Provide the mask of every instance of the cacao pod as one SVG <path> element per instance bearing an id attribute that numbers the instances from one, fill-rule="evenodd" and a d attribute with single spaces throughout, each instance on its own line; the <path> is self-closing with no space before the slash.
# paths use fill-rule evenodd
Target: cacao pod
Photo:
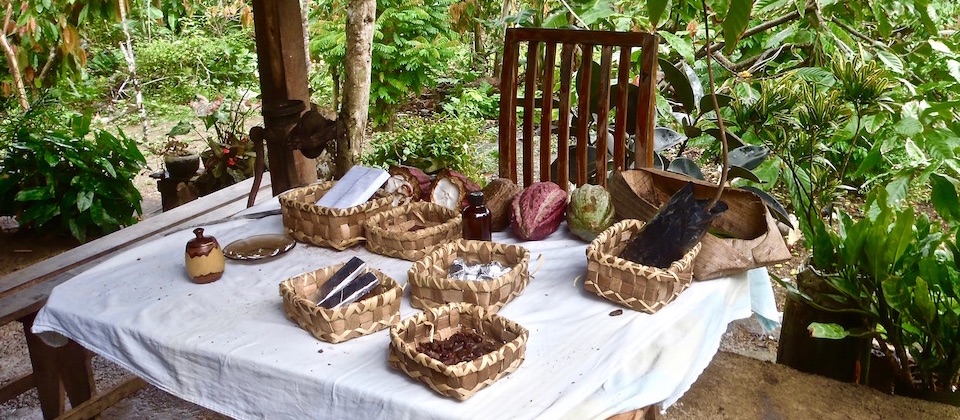
<path id="1" fill-rule="evenodd" d="M 564 217 L 567 196 L 566 192 L 553 182 L 546 181 L 534 183 L 519 193 L 514 199 L 511 205 L 511 227 L 515 234 L 525 240 L 539 240 L 545 238 L 557 230 Z"/>
<path id="2" fill-rule="evenodd" d="M 492 230 L 497 231 L 501 231 L 507 228 L 510 223 L 510 206 L 514 198 L 522 189 L 511 180 L 507 178 L 498 178 L 491 181 L 483 190 L 486 207 L 491 211 L 492 219 Z"/>
<path id="3" fill-rule="evenodd" d="M 614 220 L 614 208 L 611 194 L 602 186 L 586 184 L 573 191 L 570 195 L 570 201 L 567 207 L 566 217 L 568 229 L 577 236 L 586 241 L 592 241 L 600 233 L 613 224 Z"/>
<path id="4" fill-rule="evenodd" d="M 389 193 L 398 193 L 411 198 L 413 200 L 420 200 L 430 189 L 431 179 L 428 175 L 418 168 L 410 166 L 391 166 L 389 170 L 390 177 L 385 184 L 385 190 Z"/>

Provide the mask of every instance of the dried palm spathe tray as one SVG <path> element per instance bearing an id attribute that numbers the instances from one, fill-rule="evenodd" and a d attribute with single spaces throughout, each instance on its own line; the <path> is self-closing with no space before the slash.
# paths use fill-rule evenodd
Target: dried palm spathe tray
<path id="1" fill-rule="evenodd" d="M 378 270 L 369 268 L 365 270 L 373 274 L 382 282 L 363 298 L 355 302 L 330 309 L 320 307 L 312 300 L 322 284 L 331 278 L 345 264 L 338 264 L 300 275 L 281 282 L 279 288 L 283 301 L 284 310 L 287 316 L 318 339 L 332 343 L 337 343 L 375 332 L 395 324 L 400 320 L 399 309 L 403 290 L 396 281 Z"/>
<path id="2" fill-rule="evenodd" d="M 589 291 L 609 300 L 638 311 L 653 313 L 674 300 L 689 286 L 693 275 L 693 263 L 701 248 L 701 244 L 697 244 L 679 260 L 674 262 L 666 269 L 642 265 L 619 257 L 621 252 L 635 235 L 643 228 L 644 222 L 633 219 L 626 219 L 615 224 L 603 232 L 591 242 L 586 251 L 588 265 L 584 288 Z"/>
<path id="3" fill-rule="evenodd" d="M 372 252 L 413 261 L 420 259 L 435 246 L 460 238 L 462 234 L 462 216 L 458 212 L 433 203 L 420 201 L 409 203 L 377 214 L 367 219 L 365 225 L 366 248 Z"/>
<path id="4" fill-rule="evenodd" d="M 392 328 L 388 361 L 389 366 L 404 372 L 412 378 L 424 383 L 440 394 L 460 400 L 465 400 L 480 390 L 517 369 L 524 360 L 528 331 L 516 323 L 477 306 L 465 303 L 450 303 L 426 311 L 404 320 Z M 451 365 L 447 365 L 417 350 L 418 343 L 434 340 L 444 340 L 461 331 L 476 331 L 480 336 L 504 343 L 498 349 L 473 360 Z"/>
<path id="5" fill-rule="evenodd" d="M 287 234 L 299 241 L 321 246 L 342 250 L 354 245 L 364 240 L 363 226 L 366 219 L 393 206 L 395 200 L 401 198 L 380 191 L 365 203 L 345 209 L 323 207 L 316 204 L 317 200 L 333 187 L 335 181 L 328 181 L 312 185 L 293 189 L 283 193 L 279 197 L 281 208 L 283 225 Z"/>
<path id="6" fill-rule="evenodd" d="M 411 303 L 413 307 L 423 309 L 437 306 L 450 302 L 465 302 L 477 305 L 493 312 L 497 311 L 521 293 L 529 283 L 530 275 L 528 268 L 530 252 L 522 246 L 485 241 L 459 239 L 436 247 L 424 257 L 413 264 L 408 273 L 411 290 Z M 449 269 L 456 258 L 461 258 L 469 264 L 498 262 L 511 269 L 505 274 L 492 280 L 461 280 L 449 278 Z"/>

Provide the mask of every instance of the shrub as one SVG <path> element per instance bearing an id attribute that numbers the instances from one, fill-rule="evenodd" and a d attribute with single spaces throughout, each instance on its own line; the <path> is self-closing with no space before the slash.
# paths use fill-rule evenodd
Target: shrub
<path id="1" fill-rule="evenodd" d="M 428 173 L 434 173 L 446 167 L 462 173 L 476 182 L 483 184 L 484 174 L 491 172 L 494 166 L 494 143 L 493 134 L 483 130 L 483 121 L 477 119 L 444 117 L 428 118 L 413 117 L 400 120 L 397 127 L 393 131 L 376 134 L 372 152 L 363 156 L 363 163 L 376 166 L 405 165 L 418 167 Z"/>
<path id="2" fill-rule="evenodd" d="M 257 65 L 253 34 L 248 30 L 239 28 L 219 38 L 204 34 L 190 34 L 174 38 L 158 37 L 137 46 L 137 72 L 142 81 L 145 95 L 157 98 L 163 98 L 163 102 L 185 103 L 193 99 L 196 94 L 209 94 L 246 88 L 258 88 Z"/>
<path id="3" fill-rule="evenodd" d="M 38 103 L 30 110 L 18 118 L 5 119 L 0 126 L 0 213 L 17 215 L 21 226 L 38 229 L 49 228 L 68 231 L 81 242 L 86 240 L 88 232 L 107 233 L 137 222 L 136 214 L 141 214 L 141 196 L 131 180 L 146 163 L 135 142 L 118 130 L 117 136 L 105 130 L 90 130 L 91 111 L 81 114 L 73 113 L 48 103 Z"/>

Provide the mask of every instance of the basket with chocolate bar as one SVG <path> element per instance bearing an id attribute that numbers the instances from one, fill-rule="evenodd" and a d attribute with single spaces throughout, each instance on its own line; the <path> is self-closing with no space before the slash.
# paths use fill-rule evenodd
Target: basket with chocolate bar
<path id="1" fill-rule="evenodd" d="M 359 258 L 354 257 L 348 262 L 316 270 L 281 282 L 279 287 L 286 315 L 317 338 L 326 342 L 337 343 L 377 331 L 399 322 L 399 311 L 402 289 L 396 281 L 378 270 L 369 267 Z"/>
<path id="2" fill-rule="evenodd" d="M 411 305 L 417 308 L 428 308 L 438 306 L 448 302 L 465 302 L 481 306 L 492 312 L 497 311 L 521 293 L 526 287 L 530 279 L 528 268 L 530 252 L 522 246 L 485 241 L 459 239 L 436 247 L 419 261 L 415 262 L 408 272 L 411 289 Z"/>

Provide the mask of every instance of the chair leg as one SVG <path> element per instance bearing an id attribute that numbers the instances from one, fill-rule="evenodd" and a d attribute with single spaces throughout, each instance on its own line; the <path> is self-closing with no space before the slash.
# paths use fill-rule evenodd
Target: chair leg
<path id="1" fill-rule="evenodd" d="M 20 320 L 23 325 L 24 332 L 34 374 L 34 379 L 42 414 L 45 419 L 53 419 L 63 414 L 65 401 L 63 389 L 58 370 L 57 355 L 56 349 L 45 344 L 39 337 L 32 333 L 31 329 L 35 314 L 31 314 Z"/>

